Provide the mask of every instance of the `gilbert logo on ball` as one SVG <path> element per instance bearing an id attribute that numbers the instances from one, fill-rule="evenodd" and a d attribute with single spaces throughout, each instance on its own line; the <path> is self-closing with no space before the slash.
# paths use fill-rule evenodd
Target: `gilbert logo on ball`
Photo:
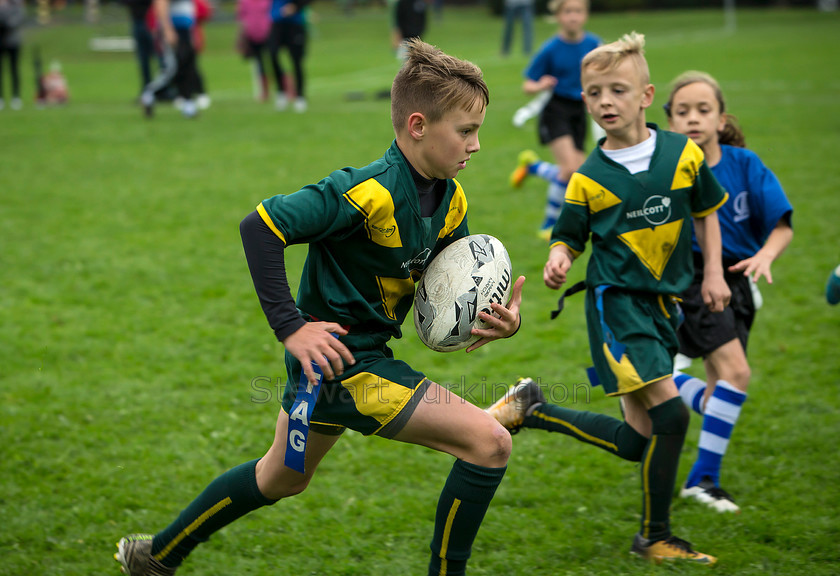
<path id="1" fill-rule="evenodd" d="M 417 333 L 421 341 L 432 350 L 444 352 L 456 351 L 467 347 L 479 338 L 470 334 L 473 328 L 483 328 L 486 324 L 478 318 L 478 311 L 493 312 L 490 304 L 494 302 L 505 305 L 509 299 L 512 286 L 512 270 L 510 258 L 503 244 L 495 237 L 483 234 L 477 234 L 458 239 L 439 253 L 429 265 L 418 283 L 414 301 L 414 320 Z"/>

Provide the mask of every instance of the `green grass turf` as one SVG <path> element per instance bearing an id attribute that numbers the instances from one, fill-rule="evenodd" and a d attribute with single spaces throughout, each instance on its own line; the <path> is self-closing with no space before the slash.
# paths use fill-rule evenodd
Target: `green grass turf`
<path id="1" fill-rule="evenodd" d="M 385 10 L 368 7 L 347 18 L 330 4 L 316 3 L 308 60 L 310 112 L 281 114 L 251 99 L 249 68 L 234 52 L 235 24 L 222 18 L 207 25 L 208 48 L 200 61 L 215 103 L 198 121 L 186 121 L 166 105 L 150 123 L 132 103 L 139 82 L 132 55 L 95 53 L 87 49 L 90 37 L 127 34 L 123 10 L 109 8 L 98 25 L 81 24 L 79 14 L 59 13 L 55 26 L 27 29 L 27 48 L 39 45 L 46 60 L 60 58 L 70 84 L 71 102 L 64 108 L 36 110 L 32 103 L 31 51 L 24 54 L 25 109 L 0 113 L 0 575 L 116 574 L 113 543 L 125 532 L 160 530 L 218 473 L 264 453 L 271 441 L 282 377 L 281 346 L 273 340 L 254 295 L 238 236 L 237 222 L 266 196 L 293 191 L 343 165 L 362 165 L 380 156 L 392 139 L 388 104 L 371 96 L 389 85 L 398 65 L 389 50 Z M 822 294 L 829 270 L 840 262 L 840 178 L 835 157 L 840 146 L 840 86 L 835 56 L 839 15 L 803 10 L 739 11 L 737 34 L 726 33 L 721 11 L 594 14 L 588 28 L 608 41 L 634 29 L 645 34 L 657 99 L 647 118 L 662 123 L 668 81 L 685 68 L 705 69 L 718 77 L 751 146 L 780 177 L 795 208 L 795 240 L 777 264 L 751 339 L 751 392 L 725 461 L 724 483 L 744 508 L 739 516 L 717 516 L 693 504 L 674 500 L 673 517 L 676 533 L 721 558 L 716 574 L 835 574 L 840 560 L 837 444 L 840 308 L 828 308 Z M 471 229 L 498 235 L 510 250 L 516 273 L 526 275 L 523 328 L 515 339 L 488 346 L 471 355 L 431 353 L 420 345 L 409 322 L 404 339 L 393 344 L 399 356 L 484 407 L 520 374 L 542 378 L 566 404 L 618 415 L 617 404 L 583 385 L 588 358 L 581 299 L 572 299 L 560 320 L 548 321 L 556 296 L 540 280 L 547 249 L 534 235 L 542 213 L 544 185 L 534 179 L 514 193 L 506 182 L 519 150 L 536 146 L 533 122 L 522 130 L 511 127 L 511 114 L 526 100 L 520 90 L 524 56 L 498 57 L 501 23 L 482 8 L 447 8 L 442 21 L 431 20 L 427 40 L 484 68 L 492 99 L 481 135 L 482 148 L 460 177 L 471 203 Z M 360 575 L 425 573 L 435 503 L 452 458 L 423 449 L 348 433 L 327 458 L 307 493 L 244 518 L 216 535 L 185 564 L 184 574 Z M 652 568 L 626 554 L 639 517 L 638 467 L 562 436 L 527 431 L 515 437 L 509 470 L 476 542 L 470 573 L 487 575 L 677 573 L 706 573 L 704 568 L 685 566 Z M 693 417 L 679 479 L 684 479 L 696 451 L 700 419 Z M 298 271 L 306 251 L 289 249 L 289 270 Z M 536 35 L 547 39 L 554 25 L 540 20 Z M 362 91 L 367 99 L 346 102 L 345 94 Z M 583 278 L 584 263 L 578 263 L 570 280 Z"/>

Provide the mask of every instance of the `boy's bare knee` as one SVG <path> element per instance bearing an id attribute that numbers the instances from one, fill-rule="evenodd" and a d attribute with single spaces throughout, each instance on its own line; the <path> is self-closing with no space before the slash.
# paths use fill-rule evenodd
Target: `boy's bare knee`
<path id="1" fill-rule="evenodd" d="M 743 364 L 725 371 L 721 371 L 720 377 L 727 382 L 739 390 L 746 391 L 751 377 L 751 370 L 748 364 Z"/>
<path id="2" fill-rule="evenodd" d="M 751 370 L 748 365 L 744 365 L 742 368 L 737 371 L 734 375 L 732 384 L 737 388 L 742 391 L 746 391 L 751 377 Z"/>
<path id="3" fill-rule="evenodd" d="M 260 462 L 257 467 L 256 474 L 257 485 L 262 495 L 269 499 L 276 500 L 293 496 L 302 493 L 307 487 L 312 477 L 302 476 L 296 472 L 284 467 L 271 469 L 269 466 L 259 467 Z"/>
<path id="4" fill-rule="evenodd" d="M 505 428 L 494 420 L 488 428 L 486 433 L 481 436 L 478 446 L 476 446 L 475 451 L 476 464 L 487 467 L 502 467 L 506 465 L 512 450 L 512 442 L 510 434 Z"/>
<path id="5" fill-rule="evenodd" d="M 506 464 L 512 452 L 512 439 L 509 431 L 499 424 L 494 429 L 493 434 L 496 440 L 497 449 L 495 455 Z"/>
<path id="6" fill-rule="evenodd" d="M 303 492 L 307 487 L 309 483 L 309 478 L 294 483 L 280 481 L 272 483 L 264 487 L 260 485 L 260 490 L 265 497 L 273 500 L 277 500 L 294 496 Z"/>
<path id="7" fill-rule="evenodd" d="M 288 497 L 296 495 L 302 493 L 308 486 L 310 480 L 307 478 L 302 481 L 292 484 L 288 484 L 283 487 L 285 493 L 283 497 Z"/>

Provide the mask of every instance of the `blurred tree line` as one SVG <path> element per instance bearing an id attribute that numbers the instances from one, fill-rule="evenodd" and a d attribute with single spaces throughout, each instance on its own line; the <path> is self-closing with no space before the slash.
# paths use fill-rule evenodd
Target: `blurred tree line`
<path id="1" fill-rule="evenodd" d="M 708 0 L 590 0 L 590 8 L 592 13 L 676 9 L 723 9 L 725 0 L 716 0 L 712 3 Z M 88 9 L 92 7 L 112 8 L 124 6 L 129 0 L 23 0 L 24 4 L 30 7 L 30 15 L 37 12 L 40 20 L 46 12 L 56 16 L 69 8 L 71 13 L 76 9 Z M 836 10 L 838 0 L 733 0 L 737 8 L 786 7 L 810 7 Z M 504 0 L 425 0 L 430 6 L 463 5 L 472 6 L 485 4 L 493 14 L 502 15 Z M 349 13 L 357 8 L 362 9 L 367 6 L 386 6 L 389 0 L 313 0 L 313 4 L 326 3 L 336 3 Z M 209 0 L 216 8 L 214 20 L 232 20 L 237 0 Z M 548 14 L 547 7 L 549 0 L 535 0 L 537 14 Z"/>
<path id="2" fill-rule="evenodd" d="M 590 10 L 594 13 L 601 11 L 617 12 L 632 10 L 697 9 L 723 8 L 723 1 L 710 2 L 706 0 L 590 0 Z M 815 0 L 736 0 L 737 8 L 779 7 L 784 6 L 815 7 Z M 501 14 L 504 0 L 486 0 L 492 12 L 496 14 Z M 537 13 L 548 14 L 547 5 L 550 0 L 536 0 Z M 472 4 L 477 0 L 445 0 L 449 4 Z"/>

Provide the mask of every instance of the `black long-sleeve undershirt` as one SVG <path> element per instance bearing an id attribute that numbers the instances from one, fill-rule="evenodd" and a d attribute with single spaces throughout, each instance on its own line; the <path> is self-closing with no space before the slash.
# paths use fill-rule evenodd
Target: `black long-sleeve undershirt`
<path id="1" fill-rule="evenodd" d="M 268 322 L 278 340 L 282 341 L 303 326 L 306 322 L 301 316 L 297 308 L 289 286 L 286 273 L 284 256 L 285 244 L 268 226 L 257 211 L 253 211 L 240 222 L 240 231 L 247 260 L 257 295 Z M 446 181 L 437 179 L 425 179 L 407 161 L 416 187 L 422 217 L 431 217 L 439 206 L 446 190 Z"/>
<path id="2" fill-rule="evenodd" d="M 268 226 L 255 210 L 240 222 L 240 232 L 248 264 L 258 298 L 269 324 L 280 342 L 302 327 L 306 323 L 297 309 L 287 280 L 284 256 L 285 244 Z"/>

